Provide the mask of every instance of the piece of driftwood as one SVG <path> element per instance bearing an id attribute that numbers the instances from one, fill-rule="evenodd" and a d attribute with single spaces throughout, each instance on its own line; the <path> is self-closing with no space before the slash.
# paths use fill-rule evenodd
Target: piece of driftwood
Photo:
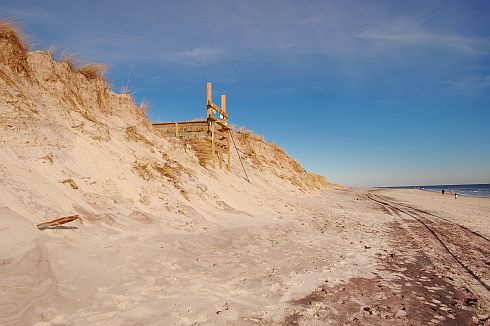
<path id="1" fill-rule="evenodd" d="M 79 215 L 70 215 L 72 216 L 67 216 L 52 220 L 47 222 L 41 223 L 37 225 L 38 229 L 42 230 L 54 228 L 64 228 L 59 226 L 68 223 L 81 218 L 80 217 Z"/>

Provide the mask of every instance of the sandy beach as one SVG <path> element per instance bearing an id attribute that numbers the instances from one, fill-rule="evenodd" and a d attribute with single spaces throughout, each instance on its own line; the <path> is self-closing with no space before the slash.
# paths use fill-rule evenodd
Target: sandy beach
<path id="1" fill-rule="evenodd" d="M 186 232 L 170 231 L 159 221 L 108 226 L 82 225 L 77 230 L 49 230 L 42 233 L 24 219 L 7 208 L 2 209 L 1 244 L 2 252 L 0 309 L 3 324 L 74 325 L 90 324 L 207 325 L 262 325 L 373 324 L 457 325 L 483 322 L 488 316 L 488 268 L 490 199 L 461 197 L 456 200 L 417 190 L 327 190 L 319 194 L 294 196 L 284 193 L 281 200 L 274 198 L 274 204 L 261 205 L 266 212 L 239 210 L 227 206 L 214 216 L 214 223 L 205 223 L 200 231 Z M 367 193 L 425 218 L 452 253 L 479 278 L 480 282 L 448 258 L 448 253 L 436 246 L 417 222 L 400 212 L 371 200 Z"/>

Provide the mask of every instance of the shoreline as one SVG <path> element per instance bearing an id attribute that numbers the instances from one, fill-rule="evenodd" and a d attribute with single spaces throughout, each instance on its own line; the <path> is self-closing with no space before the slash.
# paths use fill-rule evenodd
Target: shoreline
<path id="1" fill-rule="evenodd" d="M 490 195 L 488 196 L 481 196 L 465 194 L 461 193 L 457 193 L 459 198 L 459 196 L 471 198 L 473 198 L 490 199 Z M 426 191 L 430 193 L 438 193 L 442 196 L 441 192 L 429 190 L 427 189 L 418 189 L 416 190 L 421 190 Z M 447 192 L 446 192 L 444 196 L 446 195 L 453 196 L 455 195 Z"/>
<path id="2" fill-rule="evenodd" d="M 459 196 L 470 198 L 477 198 L 486 199 L 490 199 L 490 196 L 483 196 L 471 195 L 467 194 L 457 193 L 459 198 Z M 441 192 L 429 190 L 427 189 L 417 189 L 415 190 L 420 190 L 425 191 L 431 193 L 438 193 L 442 196 Z M 446 195 L 453 196 L 455 195 L 447 192 L 446 192 L 444 196 Z"/>
<path id="3" fill-rule="evenodd" d="M 429 193 L 439 193 L 442 197 L 441 191 L 439 190 L 434 190 L 414 188 L 406 188 L 386 187 L 376 187 L 372 189 L 394 190 L 418 190 L 425 191 Z M 490 199 L 490 195 L 486 196 L 473 195 L 460 193 L 456 193 L 459 195 L 457 196 L 461 196 L 469 198 L 473 198 Z M 445 195 L 454 196 L 454 194 L 450 194 L 452 193 L 446 191 Z"/>

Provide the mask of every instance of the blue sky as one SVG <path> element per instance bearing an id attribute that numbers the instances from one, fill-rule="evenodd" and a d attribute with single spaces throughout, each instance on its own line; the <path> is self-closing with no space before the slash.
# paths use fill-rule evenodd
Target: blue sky
<path id="1" fill-rule="evenodd" d="M 1 0 L 0 17 L 15 17 L 41 50 L 55 44 L 59 52 L 66 50 L 78 53 L 82 60 L 110 63 L 109 79 L 117 90 L 129 80 L 129 87 L 138 101 L 144 98 L 150 103 L 150 118 L 165 121 L 179 121 L 204 116 L 205 83 L 212 80 L 217 102 L 219 93 L 226 93 L 231 122 L 249 129 L 282 146 L 308 169 L 324 175 L 333 182 L 354 186 L 459 183 L 490 183 L 490 1 L 480 1 L 150 1 L 17 1 Z"/>

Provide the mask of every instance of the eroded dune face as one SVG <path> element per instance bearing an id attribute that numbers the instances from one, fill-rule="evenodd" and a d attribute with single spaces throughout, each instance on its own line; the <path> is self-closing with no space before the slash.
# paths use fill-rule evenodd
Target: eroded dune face
<path id="1" fill-rule="evenodd" d="M 25 42 L 15 28 L 3 22 L 0 31 L 0 122 L 4 203 L 34 221 L 75 210 L 75 206 L 97 214 L 111 206 L 116 210 L 125 207 L 124 214 L 134 210 L 150 213 L 152 204 L 162 208 L 162 202 L 169 201 L 164 207 L 186 206 L 189 198 L 218 201 L 219 195 L 212 192 L 212 185 L 223 180 L 241 183 L 243 171 L 234 152 L 232 175 L 205 169 L 198 164 L 193 149 L 176 139 L 164 139 L 153 130 L 141 107 L 137 106 L 129 95 L 114 93 L 97 65 L 76 65 L 70 57 L 55 61 L 49 53 L 40 51 L 28 52 Z M 236 139 L 246 167 L 251 175 L 253 185 L 306 191 L 318 189 L 328 184 L 323 178 L 307 172 L 281 149 L 248 132 L 238 131 Z"/>
<path id="2" fill-rule="evenodd" d="M 145 114 L 143 105 L 136 105 L 129 94 L 116 94 L 104 78 L 102 68 L 96 65 L 77 65 L 69 56 L 55 61 L 49 52 L 28 51 L 28 45 L 12 24 L 1 22 L 0 27 L 0 242 L 0 323 L 63 322 L 66 318 L 58 314 L 64 303 L 69 302 L 72 313 L 82 306 L 89 310 L 90 298 L 95 295 L 104 296 L 110 287 L 135 278 L 137 270 L 127 264 L 139 254 L 132 249 L 122 252 L 111 249 L 96 259 L 99 249 L 142 241 L 141 232 L 193 234 L 224 226 L 230 227 L 261 223 L 257 216 L 275 216 L 277 210 L 272 203 L 285 194 L 300 194 L 318 191 L 328 184 L 323 178 L 307 172 L 281 149 L 248 132 L 238 131 L 236 140 L 251 182 L 247 182 L 235 150 L 233 150 L 231 172 L 209 169 L 201 166 L 194 148 L 177 139 L 166 139 L 153 130 Z M 37 223 L 71 214 L 80 214 L 81 221 L 74 223 L 76 230 L 52 230 L 41 232 L 34 227 Z M 156 243 L 164 241 L 154 234 L 150 239 Z M 88 313 L 80 308 L 78 322 Z M 135 317 L 146 312 L 134 310 Z M 129 259 L 125 252 L 132 252 Z"/>

